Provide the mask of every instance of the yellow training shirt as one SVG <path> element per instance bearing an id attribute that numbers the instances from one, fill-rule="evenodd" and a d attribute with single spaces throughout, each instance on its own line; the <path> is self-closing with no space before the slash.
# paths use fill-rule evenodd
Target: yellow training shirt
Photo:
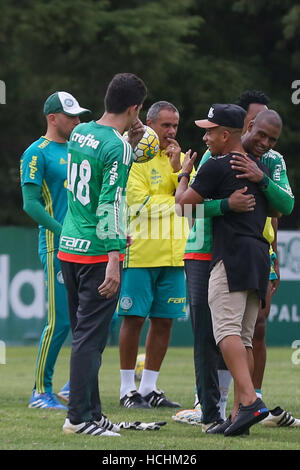
<path id="1" fill-rule="evenodd" d="M 187 238 L 189 234 L 189 227 L 187 218 L 177 216 L 175 212 L 175 192 L 178 185 L 177 177 L 181 170 L 175 174 L 165 150 L 161 150 L 152 160 L 145 163 L 133 163 L 129 176 L 127 187 L 127 201 L 129 208 L 129 233 L 134 241 L 127 250 L 124 267 L 148 267 L 171 266 L 183 266 L 183 257 Z M 185 154 L 181 153 L 181 163 Z"/>
<path id="2" fill-rule="evenodd" d="M 274 230 L 272 223 L 272 219 L 271 217 L 267 217 L 263 233 L 264 238 L 268 241 L 270 245 L 271 245 L 274 240 L 274 235 L 275 237 Z"/>

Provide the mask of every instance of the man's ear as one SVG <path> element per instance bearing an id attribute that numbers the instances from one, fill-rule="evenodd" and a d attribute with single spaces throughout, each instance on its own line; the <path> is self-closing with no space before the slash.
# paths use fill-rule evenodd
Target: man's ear
<path id="1" fill-rule="evenodd" d="M 56 116 L 54 113 L 50 113 L 52 114 L 47 115 L 47 122 L 51 124 L 51 125 L 55 125 L 56 119 L 55 115 Z"/>
<path id="2" fill-rule="evenodd" d="M 249 121 L 247 129 L 248 132 L 251 132 L 252 129 L 254 124 L 254 119 L 253 119 Z"/>
<path id="3" fill-rule="evenodd" d="M 224 130 L 223 133 L 223 139 L 226 143 L 230 138 L 231 134 L 230 131 L 226 130 Z"/>
<path id="4" fill-rule="evenodd" d="M 127 110 L 127 115 L 131 117 L 133 115 L 137 113 L 137 110 L 139 106 L 137 105 L 132 105 L 128 107 Z"/>

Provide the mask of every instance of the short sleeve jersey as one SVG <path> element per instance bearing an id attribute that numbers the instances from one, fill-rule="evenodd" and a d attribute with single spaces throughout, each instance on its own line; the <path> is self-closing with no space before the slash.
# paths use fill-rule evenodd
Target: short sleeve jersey
<path id="1" fill-rule="evenodd" d="M 125 223 L 125 190 L 129 172 L 132 162 L 132 148 L 115 128 L 108 126 L 103 126 L 92 121 L 88 123 L 81 123 L 74 129 L 71 135 L 68 150 L 68 208 L 60 239 L 59 258 L 63 260 L 84 263 L 107 261 L 107 252 L 114 250 L 124 253 L 126 244 Z"/>
<path id="2" fill-rule="evenodd" d="M 256 200 L 255 211 L 242 213 L 229 212 L 220 217 L 214 217 L 213 222 L 213 239 L 212 268 L 218 261 L 223 260 L 225 266 L 230 291 L 239 291 L 253 289 L 257 291 L 261 299 L 265 300 L 270 268 L 269 251 L 269 244 L 263 236 L 263 231 L 267 214 L 268 203 L 263 193 L 256 184 L 244 179 L 240 181 L 236 176 L 237 172 L 232 170 L 230 162 L 232 153 L 222 156 L 212 157 L 200 168 L 191 187 L 204 198 L 222 199 L 228 197 L 236 190 L 246 186 L 248 187 L 247 193 L 254 195 Z M 249 155 L 268 176 L 269 170 L 262 164 Z"/>
<path id="3" fill-rule="evenodd" d="M 20 161 L 20 171 L 21 185 L 29 183 L 35 184 L 41 187 L 41 202 L 50 216 L 57 220 L 59 223 L 63 224 L 67 209 L 67 143 L 61 143 L 53 142 L 43 137 L 41 137 L 27 148 L 23 154 Z M 58 249 L 59 238 L 40 224 L 39 229 L 39 253 L 51 252 Z"/>

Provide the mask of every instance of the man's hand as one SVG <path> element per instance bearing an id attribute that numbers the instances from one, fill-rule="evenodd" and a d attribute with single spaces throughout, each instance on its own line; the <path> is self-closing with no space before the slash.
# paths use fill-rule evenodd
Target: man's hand
<path id="1" fill-rule="evenodd" d="M 104 282 L 98 287 L 98 291 L 100 295 L 104 296 L 108 299 L 117 293 L 120 283 L 120 270 L 119 251 L 112 251 L 108 253 L 109 260 L 107 264 Z"/>
<path id="2" fill-rule="evenodd" d="M 280 281 L 279 277 L 278 279 L 271 280 L 271 295 L 273 296 L 277 290 L 279 286 L 280 282 Z"/>
<path id="3" fill-rule="evenodd" d="M 230 196 L 228 201 L 230 210 L 234 212 L 246 212 L 253 211 L 256 203 L 255 200 L 254 196 L 251 194 L 245 194 L 248 188 L 245 186 L 244 188 L 237 190 L 233 193 Z"/>
<path id="4" fill-rule="evenodd" d="M 246 155 L 242 157 L 238 155 L 232 155 L 232 160 L 230 161 L 232 169 L 239 171 L 243 174 L 236 175 L 237 178 L 247 178 L 249 181 L 257 183 L 263 179 L 264 173 L 253 160 Z"/>
<path id="5" fill-rule="evenodd" d="M 197 158 L 197 154 L 195 151 L 191 156 L 191 150 L 188 150 L 185 155 L 184 162 L 183 160 L 182 167 L 182 173 L 186 173 L 190 174 L 192 172 L 194 165 L 195 159 Z"/>
<path id="6" fill-rule="evenodd" d="M 180 171 L 181 167 L 180 157 L 181 153 L 181 148 L 176 140 L 171 138 L 168 138 L 169 144 L 166 149 L 165 152 L 168 157 L 169 157 L 170 163 L 174 171 L 175 172 L 176 172 Z"/>
<path id="7" fill-rule="evenodd" d="M 142 120 L 138 119 L 133 123 L 128 131 L 128 141 L 132 147 L 134 149 L 143 136 L 145 131 L 145 127 L 141 121 Z"/>

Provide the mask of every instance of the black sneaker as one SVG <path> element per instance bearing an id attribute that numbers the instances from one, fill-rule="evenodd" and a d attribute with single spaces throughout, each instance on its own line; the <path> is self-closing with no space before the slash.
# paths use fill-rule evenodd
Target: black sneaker
<path id="1" fill-rule="evenodd" d="M 269 410 L 261 399 L 257 398 L 251 405 L 245 406 L 240 404 L 238 412 L 234 420 L 230 426 L 224 431 L 224 436 L 235 436 L 243 434 L 248 429 L 253 425 L 264 419 L 269 414 Z"/>
<path id="2" fill-rule="evenodd" d="M 174 402 L 173 402 L 167 398 L 162 390 L 153 390 L 152 392 L 147 395 L 143 397 L 147 403 L 153 407 L 167 407 L 174 408 L 181 407 L 180 403 Z"/>
<path id="3" fill-rule="evenodd" d="M 229 417 L 225 422 L 223 419 L 220 419 L 213 423 L 207 428 L 205 432 L 208 434 L 223 434 L 225 430 L 229 425 L 230 427 L 231 421 Z"/>
<path id="4" fill-rule="evenodd" d="M 206 431 L 206 433 L 211 434 L 224 434 L 225 430 L 232 424 L 231 418 L 231 414 L 226 420 L 219 420 L 219 422 L 213 423 Z M 248 435 L 250 434 L 249 429 L 248 427 L 242 434 L 244 435 Z"/>
<path id="5" fill-rule="evenodd" d="M 147 409 L 151 408 L 150 404 L 148 404 L 146 400 L 135 390 L 130 392 L 129 392 L 120 399 L 120 405 L 122 405 L 127 408 L 147 408 Z"/>

